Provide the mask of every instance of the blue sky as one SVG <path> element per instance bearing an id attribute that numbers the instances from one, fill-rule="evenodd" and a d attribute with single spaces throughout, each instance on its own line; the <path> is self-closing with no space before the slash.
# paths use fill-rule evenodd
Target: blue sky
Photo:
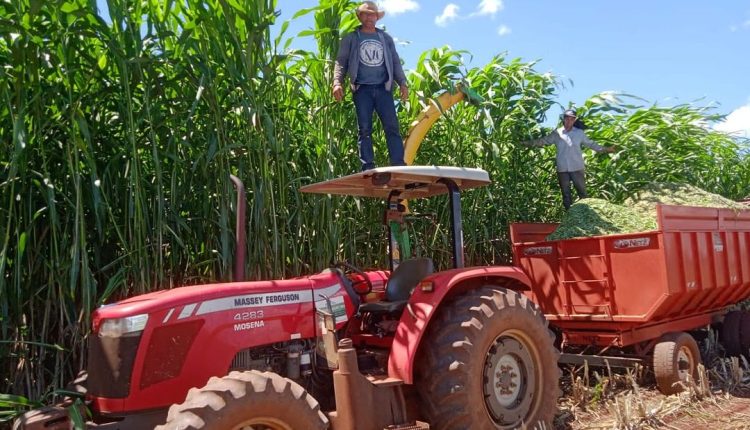
<path id="1" fill-rule="evenodd" d="M 526 61 L 540 60 L 536 68 L 540 72 L 550 71 L 566 79 L 566 89 L 560 89 L 558 102 L 581 104 L 589 97 L 602 91 L 618 91 L 639 96 L 648 102 L 666 106 L 693 102 L 699 105 L 716 105 L 719 113 L 728 114 L 727 122 L 718 126 L 726 131 L 741 130 L 750 138 L 750 1 L 731 0 L 713 1 L 684 0 L 616 1 L 575 0 L 566 2 L 543 0 L 382 0 L 377 2 L 387 15 L 378 23 L 401 43 L 397 48 L 407 69 L 413 68 L 420 54 L 427 49 L 448 45 L 454 49 L 466 50 L 474 54 L 469 66 L 482 66 L 494 55 L 505 52 L 512 58 L 519 57 Z M 277 0 L 277 8 L 283 12 L 279 22 L 290 18 L 299 9 L 316 5 L 315 0 Z M 312 15 L 307 15 L 294 21 L 286 34 L 294 35 L 313 26 Z M 311 49 L 313 45 L 308 37 L 293 40 L 292 47 Z M 550 116 L 556 117 L 558 112 L 550 112 Z"/>

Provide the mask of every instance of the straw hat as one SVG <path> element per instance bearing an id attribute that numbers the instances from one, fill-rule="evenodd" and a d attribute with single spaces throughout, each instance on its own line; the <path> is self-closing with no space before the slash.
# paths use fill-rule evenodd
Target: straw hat
<path id="1" fill-rule="evenodd" d="M 383 18 L 385 11 L 379 9 L 376 3 L 372 1 L 364 1 L 357 7 L 356 11 L 356 15 L 359 17 L 360 14 L 365 12 L 377 14 L 378 20 Z"/>

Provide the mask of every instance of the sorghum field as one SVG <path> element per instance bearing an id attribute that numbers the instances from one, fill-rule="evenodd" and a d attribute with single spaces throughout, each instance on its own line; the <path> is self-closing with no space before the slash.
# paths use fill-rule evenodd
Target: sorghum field
<path id="1" fill-rule="evenodd" d="M 104 303 L 153 290 L 230 278 L 233 260 L 234 194 L 228 175 L 241 177 L 248 189 L 248 275 L 255 280 L 308 274 L 326 267 L 331 259 L 348 260 L 362 267 L 382 266 L 386 254 L 380 204 L 363 200 L 300 195 L 298 186 L 351 173 L 358 169 L 355 118 L 351 99 L 335 104 L 329 88 L 340 35 L 356 26 L 351 0 L 321 0 L 318 7 L 298 13 L 314 17 L 314 29 L 299 35 L 285 33 L 286 24 L 278 21 L 276 0 L 107 0 L 108 12 L 97 10 L 96 0 L 5 0 L 0 3 L 0 291 L 0 394 L 0 414 L 11 415 L 24 408 L 14 403 L 22 398 L 44 403 L 83 366 L 91 311 Z M 562 212 L 554 168 L 554 148 L 530 149 L 517 142 L 543 135 L 546 116 L 555 116 L 570 103 L 556 97 L 562 81 L 552 74 L 537 72 L 537 63 L 498 54 L 488 64 L 469 68 L 462 60 L 467 53 L 437 46 L 421 55 L 415 69 L 408 71 L 411 99 L 397 107 L 403 132 L 433 96 L 462 81 L 484 99 L 479 105 L 458 104 L 432 127 L 415 163 L 480 167 L 488 171 L 495 184 L 466 194 L 463 203 L 467 264 L 510 263 L 508 222 L 558 220 Z M 587 180 L 591 196 L 620 202 L 649 182 L 685 182 L 737 201 L 750 193 L 750 151 L 748 143 L 710 129 L 722 112 L 699 104 L 658 106 L 630 95 L 595 94 L 577 106 L 591 138 L 619 149 L 614 155 L 587 153 Z M 435 214 L 433 223 L 416 229 L 417 244 L 431 253 L 438 267 L 445 267 L 450 258 L 448 215 L 439 203 L 414 203 L 413 211 Z M 387 161 L 382 133 L 376 126 L 376 150 L 380 166 Z M 295 38 L 315 38 L 316 50 L 293 50 Z"/>

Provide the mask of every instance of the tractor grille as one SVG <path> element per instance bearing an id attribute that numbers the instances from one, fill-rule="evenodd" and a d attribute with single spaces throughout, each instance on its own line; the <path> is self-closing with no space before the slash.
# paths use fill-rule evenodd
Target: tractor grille
<path id="1" fill-rule="evenodd" d="M 130 391 L 131 377 L 135 358 L 141 337 L 141 332 L 134 335 L 115 338 L 92 335 L 89 340 L 88 365 L 88 389 L 91 394 L 98 397 L 113 398 L 126 398 Z"/>
<path id="2" fill-rule="evenodd" d="M 143 372 L 139 388 L 143 389 L 154 384 L 177 377 L 181 372 L 188 352 L 200 329 L 204 325 L 204 320 L 196 320 L 188 322 L 181 323 L 155 328 L 150 338 L 143 367 Z"/>

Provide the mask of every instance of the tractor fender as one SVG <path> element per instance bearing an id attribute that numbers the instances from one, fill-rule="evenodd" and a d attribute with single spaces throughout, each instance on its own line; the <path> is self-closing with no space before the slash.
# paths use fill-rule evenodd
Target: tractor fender
<path id="1" fill-rule="evenodd" d="M 493 284 L 515 290 L 529 290 L 532 282 L 520 268 L 509 266 L 494 266 L 492 267 L 473 267 L 457 269 L 436 273 L 424 279 L 422 283 L 430 280 L 433 284 L 433 292 L 424 291 L 418 286 L 413 292 L 406 308 L 402 314 L 393 341 L 388 363 L 389 376 L 403 380 L 407 384 L 413 384 L 413 367 L 422 337 L 432 318 L 436 313 L 442 302 L 459 293 L 488 284 Z"/>

